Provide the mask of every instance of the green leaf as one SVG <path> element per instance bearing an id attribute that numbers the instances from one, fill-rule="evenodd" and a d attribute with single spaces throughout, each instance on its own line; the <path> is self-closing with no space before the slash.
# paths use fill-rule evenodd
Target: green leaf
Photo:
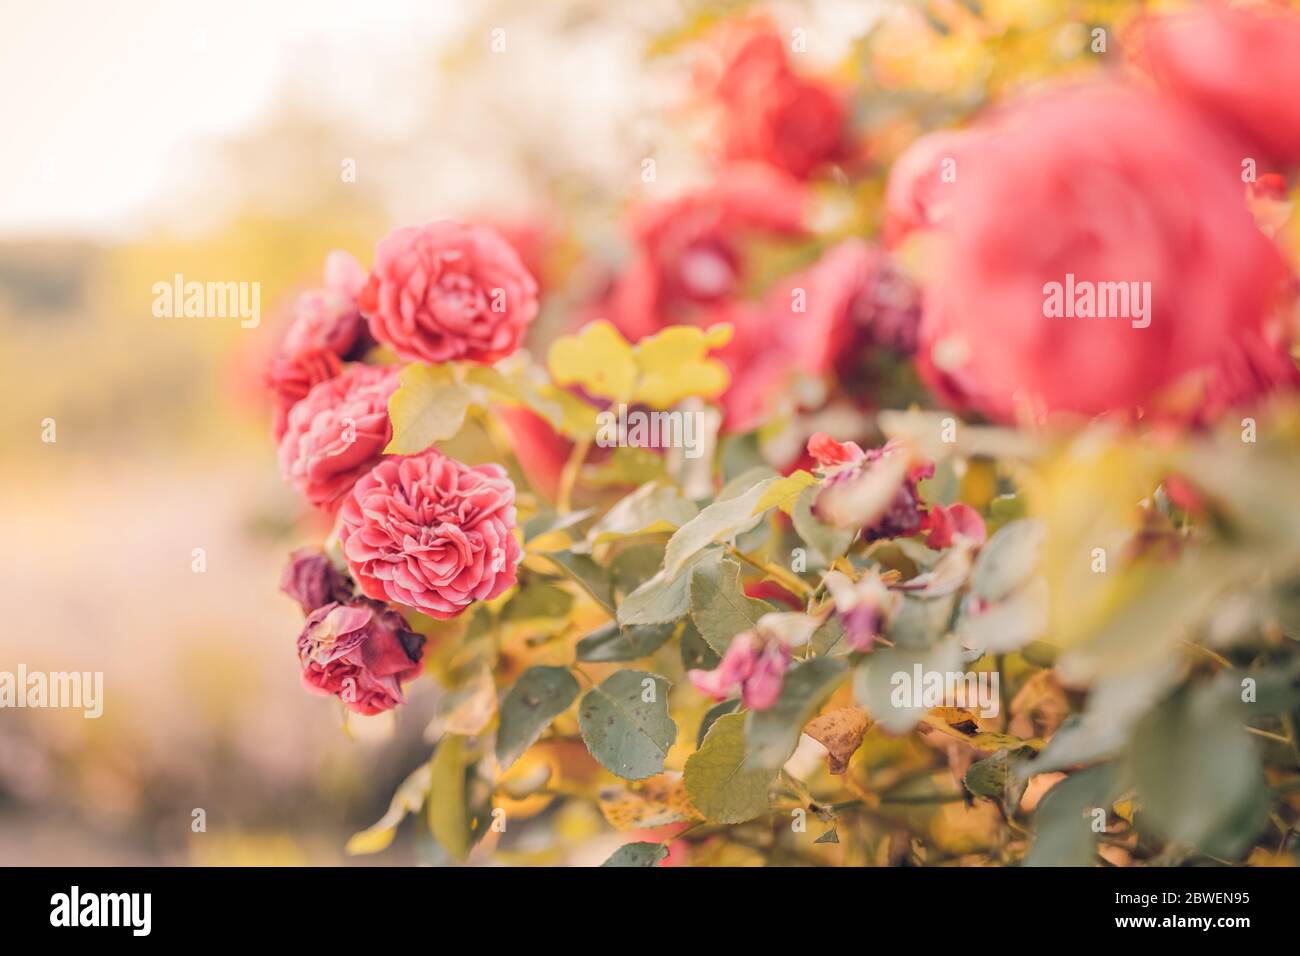
<path id="1" fill-rule="evenodd" d="M 700 634 L 713 650 L 720 654 L 725 653 L 735 635 L 753 628 L 760 617 L 775 610 L 768 602 L 747 597 L 741 582 L 740 563 L 718 548 L 698 562 L 692 571 L 690 583 L 690 615 Z"/>
<path id="2" fill-rule="evenodd" d="M 620 847 L 603 863 L 601 867 L 651 867 L 656 865 L 668 855 L 668 849 L 661 844 L 648 842 L 628 843 Z"/>
<path id="3" fill-rule="evenodd" d="M 534 666 L 523 673 L 502 701 L 499 726 L 496 738 L 496 755 L 502 770 L 507 769 L 534 743 L 549 724 L 569 707 L 578 694 L 579 686 L 572 674 L 564 667 Z"/>
<path id="4" fill-rule="evenodd" d="M 588 530 L 586 539 L 589 548 L 624 537 L 662 532 L 674 532 L 695 517 L 698 511 L 695 505 L 683 497 L 676 487 L 651 483 L 643 486 L 617 503 Z"/>
<path id="5" fill-rule="evenodd" d="M 676 725 L 668 713 L 667 700 L 670 683 L 662 677 L 637 670 L 621 670 L 584 695 L 579 708 L 579 725 L 582 736 L 590 752 L 603 766 L 624 779 L 641 779 L 662 772 L 667 752 L 676 739 Z"/>
<path id="6" fill-rule="evenodd" d="M 848 666 L 844 660 L 832 658 L 814 658 L 793 666 L 785 676 L 780 696 L 773 706 L 765 710 L 750 712 L 747 717 L 746 733 L 748 744 L 748 759 L 753 766 L 779 770 L 797 747 L 804 725 L 811 719 L 848 674 Z"/>
<path id="7" fill-rule="evenodd" d="M 765 812 L 769 806 L 769 792 L 779 770 L 754 765 L 748 757 L 745 733 L 746 714 L 730 714 L 717 719 L 709 730 L 701 747 L 687 759 L 684 769 L 684 780 L 688 797 L 697 810 L 712 822 L 730 824 L 745 822 Z"/>
<path id="8" fill-rule="evenodd" d="M 570 551 L 559 551 L 538 555 L 554 563 L 561 571 L 577 584 L 594 600 L 612 616 L 615 612 L 615 602 L 612 585 L 607 571 L 587 555 L 574 553 Z"/>
<path id="9" fill-rule="evenodd" d="M 447 734 L 440 742 L 432 762 L 428 812 L 429 827 L 435 839 L 457 860 L 463 861 L 467 858 L 474 841 L 471 827 L 467 786 L 468 755 L 465 737 L 457 734 Z"/>
<path id="10" fill-rule="evenodd" d="M 624 547 L 609 563 L 609 573 L 612 578 L 615 590 L 620 595 L 628 595 L 654 576 L 662 565 L 664 553 L 664 544 L 651 542 Z"/>
<path id="11" fill-rule="evenodd" d="M 376 823 L 350 837 L 344 851 L 350 855 L 362 855 L 380 852 L 392 843 L 398 826 L 407 814 L 417 813 L 421 809 L 431 785 L 431 763 L 425 762 L 415 769 L 397 788 L 385 813 Z"/>
<path id="12" fill-rule="evenodd" d="M 931 672 L 946 673 L 959 670 L 961 663 L 961 648 L 955 637 L 949 637 L 928 648 L 916 649 L 899 646 L 874 650 L 859 666 L 854 677 L 854 694 L 860 704 L 884 729 L 896 734 L 906 733 L 917 724 L 929 708 L 917 704 L 919 689 L 915 687 L 915 670 L 919 666 L 923 674 Z"/>
<path id="13" fill-rule="evenodd" d="M 988 602 L 1000 601 L 1027 581 L 1038 565 L 1040 548 L 1043 540 L 1044 530 L 1042 523 L 1034 520 L 1023 519 L 1008 523 L 996 532 L 980 550 L 971 572 L 971 586 L 974 593 Z"/>
<path id="14" fill-rule="evenodd" d="M 1033 748 L 1025 747 L 1013 752 L 1003 748 L 970 766 L 963 777 L 964 786 L 975 796 L 993 799 L 1003 806 L 1009 816 L 1015 813 L 1026 788 L 1027 780 L 1018 770 L 1019 765 L 1034 754 Z"/>
<path id="15" fill-rule="evenodd" d="M 1130 764 L 1142 811 L 1142 822 L 1167 840 L 1194 845 L 1212 856 L 1236 859 L 1246 850 L 1267 820 L 1269 797 L 1256 747 L 1242 729 L 1249 710 L 1240 700 L 1240 685 L 1227 676 L 1214 682 L 1180 690 L 1135 727 Z"/>
<path id="16" fill-rule="evenodd" d="M 576 656 L 579 661 L 602 662 L 617 662 L 635 660 L 649 656 L 671 638 L 677 629 L 677 622 L 648 625 L 639 625 L 623 628 L 612 622 L 581 639 L 576 646 Z"/>
<path id="17" fill-rule="evenodd" d="M 536 620 L 553 620 L 566 618 L 571 610 L 574 602 L 573 595 L 563 589 L 550 585 L 533 583 L 524 587 L 511 597 L 502 610 L 500 619 L 504 622 L 516 622 Z"/>
<path id="18" fill-rule="evenodd" d="M 702 719 L 697 735 L 696 745 L 697 749 L 702 746 L 705 738 L 709 730 L 718 719 L 729 714 L 733 713 L 739 709 L 742 701 L 738 698 L 719 702 L 707 711 Z"/>
<path id="19" fill-rule="evenodd" d="M 841 529 L 832 527 L 822 522 L 813 515 L 811 508 L 817 489 L 809 486 L 799 494 L 791 513 L 793 527 L 808 548 L 812 567 L 827 567 L 847 551 L 856 533 L 853 529 Z"/>
<path id="20" fill-rule="evenodd" d="M 447 369 L 431 367 L 420 363 L 412 363 L 403 368 L 399 375 L 399 387 L 389 399 L 389 413 L 393 428 L 392 438 L 385 450 L 385 454 L 414 454 L 425 450 L 436 442 L 454 437 L 461 430 L 471 399 L 471 391 L 451 380 Z"/>
<path id="21" fill-rule="evenodd" d="M 675 533 L 666 546 L 663 574 L 670 579 L 681 573 L 689 561 L 710 544 L 730 539 L 756 524 L 761 518 L 761 513 L 755 515 L 755 508 L 775 479 L 768 479 L 758 483 L 744 493 L 724 501 L 717 501 L 702 510 Z"/>
<path id="22" fill-rule="evenodd" d="M 1051 788 L 1043 798 L 1034 814 L 1035 840 L 1023 864 L 1030 867 L 1047 866 L 1091 866 L 1097 863 L 1095 854 L 1098 834 L 1092 828 L 1095 810 L 1107 811 L 1118 794 L 1118 788 L 1112 768 L 1107 764 L 1071 775 Z"/>
<path id="23" fill-rule="evenodd" d="M 720 662 L 720 657 L 705 641 L 692 621 L 687 618 L 679 643 L 679 647 L 683 669 L 689 669 L 714 670 Z"/>
<path id="24" fill-rule="evenodd" d="M 652 624 L 678 620 L 689 612 L 689 588 L 694 564 L 707 557 L 710 552 L 705 551 L 692 556 L 679 571 L 671 574 L 662 569 L 625 598 L 618 608 L 617 619 L 624 626 L 639 624 Z"/>

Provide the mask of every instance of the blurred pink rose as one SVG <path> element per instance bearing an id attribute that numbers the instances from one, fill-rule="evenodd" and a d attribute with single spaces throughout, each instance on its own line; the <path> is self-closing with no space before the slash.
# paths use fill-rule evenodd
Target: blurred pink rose
<path id="1" fill-rule="evenodd" d="M 941 130 L 921 137 L 897 158 L 891 167 L 885 195 L 885 217 L 882 229 L 883 240 L 891 247 L 914 230 L 931 228 L 942 222 L 949 210 L 960 155 L 974 140 L 977 134 L 954 130 Z"/>
<path id="2" fill-rule="evenodd" d="M 387 599 L 440 619 L 453 618 L 473 602 L 495 598 L 514 584 L 521 549 L 512 531 L 515 525 L 515 488 L 501 467 L 492 463 L 471 468 L 432 449 L 421 454 L 385 460 L 358 480 L 340 510 L 340 537 L 345 557 L 363 593 L 375 599 Z"/>
<path id="3" fill-rule="evenodd" d="M 411 630 L 404 616 L 380 602 L 358 599 L 347 604 L 330 603 L 311 612 L 297 642 L 304 686 L 313 692 L 338 696 L 350 710 L 363 715 L 372 715 L 391 709 L 404 701 L 401 683 L 419 676 L 426 637 Z"/>
<path id="4" fill-rule="evenodd" d="M 987 536 L 985 523 L 978 511 L 968 505 L 959 502 L 948 506 L 936 505 L 929 509 L 922 526 L 927 533 L 925 541 L 927 547 L 937 550 L 951 547 L 957 538 L 961 537 L 974 544 L 982 544 Z"/>
<path id="5" fill-rule="evenodd" d="M 386 404 L 398 385 L 397 369 L 386 367 L 351 365 L 343 374 L 318 384 L 290 411 L 286 430 L 279 447 L 279 461 L 283 479 L 300 491 L 311 504 L 327 510 L 332 510 L 351 489 L 354 482 L 379 460 L 393 433 Z"/>
<path id="6" fill-rule="evenodd" d="M 1253 156 L 1258 161 L 1267 158 L 1286 165 L 1300 164 L 1300 14 L 1274 3 L 1232 8 L 1221 2 L 1208 2 L 1185 13 L 1141 20 L 1134 33 L 1135 61 L 1153 76 L 1162 89 L 1194 107 L 1241 138 L 1246 148 L 1262 150 L 1264 156 Z M 1247 153 L 1235 158 L 1238 170 Z"/>
<path id="7" fill-rule="evenodd" d="M 353 590 L 349 578 L 335 567 L 322 550 L 304 548 L 293 552 L 282 576 L 280 590 L 300 604 L 304 614 L 309 614 L 324 605 L 335 602 L 347 602 L 352 596 Z"/>
<path id="8" fill-rule="evenodd" d="M 606 297 L 592 308 L 592 318 L 608 318 L 633 342 L 667 325 L 696 320 L 699 309 L 724 303 L 736 296 L 746 275 L 745 240 L 757 235 L 792 236 L 803 232 L 807 201 L 805 188 L 789 176 L 761 164 L 734 164 L 720 171 L 714 185 L 670 199 L 644 203 L 629 212 L 630 230 L 635 246 L 634 258 Z"/>
<path id="9" fill-rule="evenodd" d="M 885 444 L 849 458 L 847 465 L 831 466 L 828 459 L 820 462 L 825 467 L 834 468 L 814 498 L 812 512 L 820 520 L 835 528 L 860 528 L 863 541 L 912 536 L 923 529 L 927 509 L 918 491 L 918 482 L 934 475 L 934 462 L 916 458 L 908 448 L 892 440 Z M 809 452 L 814 455 L 830 456 L 833 450 L 822 440 L 825 436 L 813 436 L 817 441 L 817 452 L 810 440 Z M 857 445 L 849 443 L 839 447 L 853 453 Z"/>
<path id="10" fill-rule="evenodd" d="M 372 274 L 359 299 L 375 339 L 390 345 L 405 359 L 439 363 L 459 359 L 490 363 L 515 351 L 538 312 L 538 286 L 512 247 L 491 228 L 443 220 L 423 226 L 396 229 L 378 244 Z"/>
<path id="11" fill-rule="evenodd" d="M 1146 92 L 1107 84 L 1066 89 L 1022 104 L 992 118 L 962 156 L 948 214 L 942 224 L 943 258 L 925 295 L 918 366 L 943 398 L 1002 419 L 1058 411 L 1092 415 L 1109 411 L 1158 412 L 1175 387 L 1196 372 L 1211 378 L 1226 356 L 1262 335 L 1284 274 L 1283 261 L 1247 211 L 1232 144 L 1167 100 Z M 1129 310 L 1116 317 L 1086 318 L 1048 313 L 1049 291 L 1067 286 L 1125 291 Z"/>
<path id="12" fill-rule="evenodd" d="M 720 701 L 739 694 L 745 707 L 751 710 L 766 710 L 776 703 L 783 685 L 784 676 L 793 658 L 789 646 L 776 638 L 763 636 L 753 630 L 735 635 L 715 670 L 709 671 L 694 669 L 688 671 L 688 677 L 694 687 L 702 693 Z"/>
<path id="13" fill-rule="evenodd" d="M 846 464 L 864 459 L 866 454 L 856 442 L 841 443 L 825 433 L 819 432 L 811 435 L 807 443 L 807 451 L 816 464 L 822 467 Z"/>
<path id="14" fill-rule="evenodd" d="M 782 38 L 777 33 L 774 26 L 765 21 L 749 21 L 728 30 L 720 73 L 711 90 L 721 110 L 721 137 L 725 159 L 762 161 L 803 180 L 822 164 L 847 158 L 846 102 L 840 91 L 826 83 L 800 76 L 792 70 Z"/>
<path id="15" fill-rule="evenodd" d="M 272 359 L 266 375 L 267 384 L 273 395 L 273 433 L 278 442 L 283 435 L 290 409 L 318 383 L 338 375 L 345 360 L 362 357 L 374 343 L 357 305 L 357 296 L 365 280 L 364 268 L 347 252 L 335 251 L 327 256 L 325 267 L 325 288 L 301 293 L 294 302 L 291 321 Z"/>

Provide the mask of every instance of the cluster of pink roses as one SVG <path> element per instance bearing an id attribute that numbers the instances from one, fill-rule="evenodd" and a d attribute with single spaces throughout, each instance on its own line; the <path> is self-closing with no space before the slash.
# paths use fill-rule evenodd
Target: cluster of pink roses
<path id="1" fill-rule="evenodd" d="M 1261 181 L 1274 184 L 1300 166 L 1300 16 L 1279 7 L 1232 8 L 1211 2 L 1186 14 L 1145 20 L 1132 32 L 1128 73 L 1057 91 L 999 110 L 963 131 L 944 131 L 919 140 L 894 166 L 887 192 L 886 236 L 896 241 L 916 229 L 931 230 L 940 240 L 942 263 L 925 291 L 918 361 L 924 379 L 947 403 L 1006 421 L 1037 421 L 1055 413 L 1089 416 L 1105 413 L 1198 423 L 1300 381 L 1287 350 L 1294 338 L 1294 277 L 1274 243 L 1250 212 Z M 1069 275 L 1076 284 L 1149 283 L 1148 314 L 1140 321 L 1045 318 L 1044 292 Z"/>
<path id="2" fill-rule="evenodd" d="M 499 465 L 467 466 L 432 449 L 409 457 L 385 454 L 393 433 L 387 403 L 398 386 L 397 367 L 362 364 L 359 360 L 378 342 L 407 360 L 491 362 L 515 350 L 538 311 L 537 283 L 509 244 L 490 228 L 440 221 L 426 226 L 398 229 L 379 243 L 370 274 L 345 253 L 333 253 L 326 264 L 326 289 L 305 294 L 295 303 L 293 319 L 268 370 L 282 476 L 312 505 L 337 519 L 340 542 L 350 578 L 334 567 L 323 553 L 296 552 L 281 587 L 299 602 L 308 618 L 297 647 L 306 687 L 339 697 L 356 713 L 374 714 L 402 702 L 401 683 L 419 674 L 425 639 L 408 625 L 410 610 L 438 619 L 454 617 L 474 602 L 493 599 L 513 585 L 521 551 L 515 536 L 515 488 Z"/>

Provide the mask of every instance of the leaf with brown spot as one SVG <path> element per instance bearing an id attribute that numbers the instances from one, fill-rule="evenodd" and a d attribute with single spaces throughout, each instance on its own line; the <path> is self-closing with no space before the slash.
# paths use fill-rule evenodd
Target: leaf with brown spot
<path id="1" fill-rule="evenodd" d="M 828 751 L 828 771 L 833 774 L 843 774 L 846 770 L 850 759 L 861 744 L 869 724 L 866 712 L 856 707 L 847 707 L 829 711 L 815 718 L 804 727 L 804 733 L 821 743 Z"/>
<path id="2" fill-rule="evenodd" d="M 683 776 L 679 773 L 664 773 L 644 780 L 625 785 L 613 785 L 602 789 L 598 795 L 598 804 L 607 821 L 619 831 L 653 828 L 692 819 L 699 819 L 699 815 L 690 804 L 686 794 Z"/>

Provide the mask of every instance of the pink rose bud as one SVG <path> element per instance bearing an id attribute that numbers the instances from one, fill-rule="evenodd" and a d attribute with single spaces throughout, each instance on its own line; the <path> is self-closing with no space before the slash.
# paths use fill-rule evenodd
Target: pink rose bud
<path id="1" fill-rule="evenodd" d="M 281 590 L 300 604 L 304 614 L 309 614 L 326 604 L 347 601 L 352 597 L 352 588 L 347 576 L 335 568 L 323 552 L 309 549 L 299 549 L 292 554 L 282 576 Z"/>

